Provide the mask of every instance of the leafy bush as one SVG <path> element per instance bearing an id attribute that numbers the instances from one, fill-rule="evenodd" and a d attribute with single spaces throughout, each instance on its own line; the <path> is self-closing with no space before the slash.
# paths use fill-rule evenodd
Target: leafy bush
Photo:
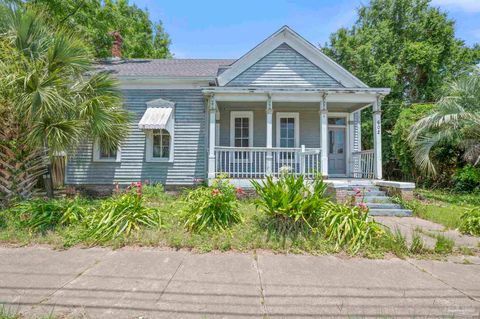
<path id="1" fill-rule="evenodd" d="M 471 165 L 467 165 L 462 168 L 457 169 L 453 178 L 455 190 L 463 192 L 470 192 L 480 190 L 480 169 Z"/>
<path id="2" fill-rule="evenodd" d="M 355 253 L 361 248 L 372 243 L 373 240 L 378 238 L 385 233 L 384 231 L 378 223 L 369 217 L 368 213 L 363 210 L 362 208 L 332 203 L 328 203 L 324 212 L 321 218 L 322 224 L 325 229 L 325 234 L 327 238 L 335 242 L 336 249 L 346 246 L 351 251 Z"/>
<path id="3" fill-rule="evenodd" d="M 79 198 L 73 199 L 46 200 L 42 199 L 30 200 L 21 202 L 8 211 L 17 219 L 16 222 L 20 227 L 27 228 L 33 231 L 39 231 L 43 232 L 47 230 L 52 229 L 59 225 L 68 225 L 80 222 L 90 208 L 87 201 Z"/>
<path id="4" fill-rule="evenodd" d="M 141 226 L 152 227 L 159 226 L 161 222 L 158 212 L 154 209 L 143 206 L 142 183 L 138 183 L 126 193 L 103 201 L 101 205 L 93 213 L 86 223 L 87 230 L 83 238 L 97 242 L 103 242 L 115 239 L 122 235 L 128 235 L 135 230 L 139 230 Z"/>
<path id="5" fill-rule="evenodd" d="M 183 212 L 183 216 L 185 221 L 185 226 L 192 231 L 201 231 L 205 229 L 225 229 L 231 225 L 242 221 L 239 211 L 238 202 L 236 195 L 242 189 L 237 189 L 225 179 L 220 178 L 214 180 L 211 187 L 202 186 L 193 190 L 188 193 L 185 199 L 186 206 Z"/>
<path id="6" fill-rule="evenodd" d="M 475 207 L 475 208 L 467 210 L 461 217 L 461 221 L 460 230 L 462 233 L 476 236 L 480 236 L 480 207 Z"/>
<path id="7" fill-rule="evenodd" d="M 267 176 L 265 181 L 260 182 L 252 180 L 251 182 L 259 197 L 255 202 L 256 206 L 262 210 L 270 217 L 277 228 L 281 232 L 286 232 L 294 230 L 312 229 L 318 224 L 319 218 L 324 206 L 328 201 L 325 196 L 326 189 L 327 187 L 320 176 L 316 176 L 312 182 L 307 184 L 303 175 L 296 176 L 286 173 L 281 175 L 278 180 L 274 180 L 271 176 Z"/>
<path id="8" fill-rule="evenodd" d="M 392 135 L 392 148 L 401 170 L 404 175 L 417 177 L 420 173 L 416 168 L 413 157 L 413 150 L 411 145 L 408 141 L 408 136 L 411 130 L 411 127 L 419 120 L 433 110 L 435 106 L 432 104 L 414 104 L 407 107 L 404 106 L 401 110 L 400 114 L 395 124 Z"/>

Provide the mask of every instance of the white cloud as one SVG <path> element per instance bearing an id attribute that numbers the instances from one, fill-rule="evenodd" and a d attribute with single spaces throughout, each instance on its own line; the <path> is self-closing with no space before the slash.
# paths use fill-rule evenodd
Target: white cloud
<path id="1" fill-rule="evenodd" d="M 433 5 L 438 6 L 444 7 L 451 10 L 460 11 L 471 13 L 476 13 L 480 12 L 480 0 L 433 0 L 432 3 Z"/>

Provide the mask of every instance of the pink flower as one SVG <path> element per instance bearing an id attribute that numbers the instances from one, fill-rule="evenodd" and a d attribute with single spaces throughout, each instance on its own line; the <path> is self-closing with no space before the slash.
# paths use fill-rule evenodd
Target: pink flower
<path id="1" fill-rule="evenodd" d="M 213 196 L 216 196 L 221 194 L 220 190 L 218 189 L 213 189 L 211 193 Z"/>
<path id="2" fill-rule="evenodd" d="M 245 193 L 243 189 L 241 187 L 237 187 L 239 188 L 236 188 L 236 193 L 239 195 L 241 195 Z"/>

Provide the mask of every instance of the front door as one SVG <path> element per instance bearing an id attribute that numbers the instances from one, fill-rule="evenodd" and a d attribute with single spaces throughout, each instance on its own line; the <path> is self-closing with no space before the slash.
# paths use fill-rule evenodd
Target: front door
<path id="1" fill-rule="evenodd" d="M 329 127 L 328 130 L 328 171 L 329 175 L 346 175 L 346 127 Z"/>

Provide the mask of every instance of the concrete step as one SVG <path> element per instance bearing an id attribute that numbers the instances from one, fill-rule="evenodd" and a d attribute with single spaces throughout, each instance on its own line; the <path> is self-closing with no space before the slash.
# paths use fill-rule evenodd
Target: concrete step
<path id="1" fill-rule="evenodd" d="M 392 203 L 392 201 L 390 197 L 384 196 L 364 196 L 363 198 L 363 202 L 367 203 L 365 204 L 372 203 Z M 362 198 L 356 198 L 356 202 L 361 202 L 362 200 Z"/>
<path id="2" fill-rule="evenodd" d="M 402 209 L 402 206 L 398 204 L 392 203 L 364 203 L 371 209 Z"/>
<path id="3" fill-rule="evenodd" d="M 357 189 L 361 191 L 379 191 L 379 187 L 374 186 L 368 187 L 358 187 L 353 186 L 346 188 L 348 192 L 349 191 L 356 191 Z"/>
<path id="4" fill-rule="evenodd" d="M 365 191 L 361 190 L 360 193 L 361 195 L 368 196 L 384 196 L 387 194 L 383 191 L 375 190 L 367 190 Z M 356 193 L 356 191 L 350 190 L 346 192 L 348 193 L 346 194 L 351 195 L 355 195 Z"/>
<path id="5" fill-rule="evenodd" d="M 373 216 L 401 216 L 399 217 L 408 216 L 412 216 L 412 211 L 407 209 L 369 209 L 369 214 Z"/>

